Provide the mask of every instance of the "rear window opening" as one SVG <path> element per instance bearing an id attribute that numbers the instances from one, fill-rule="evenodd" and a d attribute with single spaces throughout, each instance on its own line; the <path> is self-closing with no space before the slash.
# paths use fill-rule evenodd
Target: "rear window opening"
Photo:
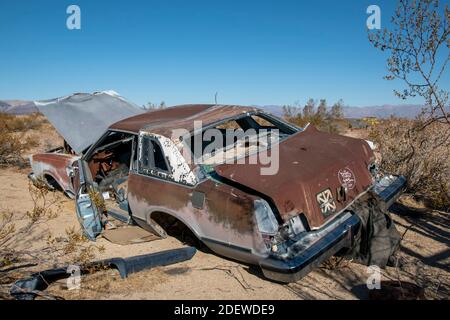
<path id="1" fill-rule="evenodd" d="M 222 163 L 231 159 L 237 158 L 260 151 L 270 149 L 271 144 L 280 141 L 297 132 L 295 128 L 288 124 L 264 114 L 249 114 L 235 119 L 229 119 L 208 128 L 197 134 L 193 135 L 186 141 L 197 163 L 213 165 Z"/>

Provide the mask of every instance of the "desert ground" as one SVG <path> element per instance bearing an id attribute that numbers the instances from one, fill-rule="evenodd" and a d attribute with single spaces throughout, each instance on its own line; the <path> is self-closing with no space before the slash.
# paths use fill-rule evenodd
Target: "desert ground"
<path id="1" fill-rule="evenodd" d="M 365 286 L 368 275 L 367 267 L 345 260 L 338 263 L 338 259 L 332 258 L 300 281 L 289 284 L 280 284 L 266 280 L 257 268 L 220 257 L 202 248 L 191 260 L 173 265 L 139 272 L 122 281 L 116 270 L 107 270 L 84 276 L 79 290 L 67 290 L 65 281 L 59 281 L 51 285 L 46 291 L 52 295 L 68 299 L 283 299 L 368 299 L 368 292 Z M 450 218 L 448 213 L 430 210 L 415 201 L 408 195 L 404 195 L 391 209 L 392 215 L 400 233 L 403 237 L 400 255 L 401 264 L 397 267 L 388 267 L 382 271 L 382 280 L 397 283 L 411 282 L 423 288 L 425 299 L 450 299 Z M 50 234 L 55 237 L 64 236 L 68 228 L 75 228 L 79 233 L 80 229 L 75 213 L 74 202 L 55 190 L 46 197 L 55 203 L 56 217 L 41 225 L 32 233 L 24 236 L 17 244 L 17 249 L 31 247 L 44 250 L 48 243 L 43 235 Z M 28 188 L 29 183 L 27 178 L 30 168 L 6 167 L 0 169 L 0 210 L 7 210 L 16 213 L 23 213 L 33 209 L 33 203 Z M 130 256 L 155 252 L 185 246 L 178 239 L 170 238 L 123 246 L 112 243 L 101 237 L 92 245 L 104 248 L 101 252 L 96 253 L 95 259 Z M 49 124 L 35 130 L 26 133 L 35 136 L 39 145 L 26 152 L 30 154 L 61 144 L 62 140 Z M 365 134 L 363 130 L 354 130 L 346 134 L 362 138 Z M 44 264 L 28 269 L 27 272 L 43 270 Z"/>

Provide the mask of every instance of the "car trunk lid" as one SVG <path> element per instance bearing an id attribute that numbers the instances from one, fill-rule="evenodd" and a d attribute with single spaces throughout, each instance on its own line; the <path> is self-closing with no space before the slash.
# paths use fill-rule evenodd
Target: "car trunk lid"
<path id="1" fill-rule="evenodd" d="M 279 143 L 279 171 L 274 175 L 261 175 L 261 168 L 267 167 L 260 163 L 257 154 L 249 155 L 245 164 L 222 164 L 215 167 L 216 173 L 221 176 L 238 184 L 243 185 L 269 197 L 275 204 L 283 220 L 287 220 L 302 213 L 307 217 L 310 227 L 317 228 L 322 225 L 329 219 L 344 208 L 359 195 L 370 187 L 373 181 L 367 166 L 373 161 L 373 152 L 364 140 L 335 135 L 319 131 L 314 126 L 308 126 L 305 130 L 287 138 Z"/>

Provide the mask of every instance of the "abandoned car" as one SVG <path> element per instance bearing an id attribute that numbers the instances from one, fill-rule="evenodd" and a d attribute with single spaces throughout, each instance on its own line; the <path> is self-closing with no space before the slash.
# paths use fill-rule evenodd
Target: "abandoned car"
<path id="1" fill-rule="evenodd" d="M 300 128 L 257 108 L 225 105 L 185 105 L 146 112 L 111 91 L 91 94 L 79 94 L 37 103 L 38 108 L 49 120 L 65 140 L 65 147 L 31 156 L 32 173 L 28 176 L 34 181 L 44 181 L 48 187 L 61 189 L 67 196 L 75 199 L 78 218 L 86 236 L 93 241 L 102 232 L 109 215 L 134 223 L 164 238 L 173 224 L 183 225 L 203 244 L 217 254 L 249 264 L 259 265 L 267 278 L 282 282 L 297 281 L 326 259 L 336 254 L 352 258 L 366 264 L 386 265 L 398 247 L 400 238 L 387 210 L 403 190 L 406 181 L 403 177 L 383 174 L 377 170 L 372 146 L 363 140 L 322 132 L 311 125 Z M 235 131 L 252 133 L 227 139 Z M 214 140 L 222 140 L 218 148 L 210 148 Z M 216 138 L 206 137 L 211 129 L 215 130 Z M 194 150 L 200 150 L 202 157 L 197 157 Z"/>

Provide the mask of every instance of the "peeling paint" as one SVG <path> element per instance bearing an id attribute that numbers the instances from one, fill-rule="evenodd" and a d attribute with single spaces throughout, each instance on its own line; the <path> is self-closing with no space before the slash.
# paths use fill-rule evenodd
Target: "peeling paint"
<path id="1" fill-rule="evenodd" d="M 75 155 L 71 155 L 60 153 L 44 153 L 40 154 L 35 154 L 30 157 L 30 162 L 34 175 L 38 178 L 43 179 L 47 176 L 52 177 L 59 185 L 63 191 L 67 192 L 67 191 L 73 194 L 76 192 L 75 191 L 70 178 L 67 173 L 67 167 L 80 158 L 79 156 Z"/>

